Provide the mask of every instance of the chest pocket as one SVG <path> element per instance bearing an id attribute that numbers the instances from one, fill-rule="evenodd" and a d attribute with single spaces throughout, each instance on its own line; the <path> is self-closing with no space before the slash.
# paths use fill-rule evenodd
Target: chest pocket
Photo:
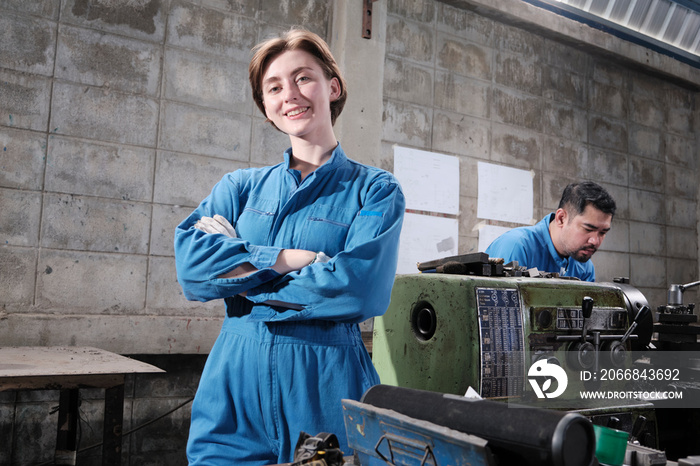
<path id="1" fill-rule="evenodd" d="M 259 245 L 269 245 L 273 226 L 278 206 L 277 200 L 268 200 L 253 196 L 251 196 L 245 206 L 237 221 L 235 228 L 240 238 Z"/>
<path id="2" fill-rule="evenodd" d="M 332 257 L 344 249 L 349 229 L 356 212 L 350 209 L 341 208 L 329 205 L 315 205 L 308 214 L 304 222 L 300 244 L 300 248 L 315 251 L 322 251 Z"/>

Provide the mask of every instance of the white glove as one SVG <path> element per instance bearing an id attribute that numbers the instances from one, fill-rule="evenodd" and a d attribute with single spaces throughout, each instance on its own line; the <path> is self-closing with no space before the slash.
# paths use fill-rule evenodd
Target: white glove
<path id="1" fill-rule="evenodd" d="M 238 238 L 235 230 L 225 217 L 216 214 L 212 217 L 203 217 L 195 223 L 194 227 L 206 233 L 215 234 L 221 234 L 233 238 Z"/>
<path id="2" fill-rule="evenodd" d="M 315 263 L 326 263 L 330 261 L 331 257 L 327 256 L 324 252 L 321 251 L 316 254 L 315 258 L 311 262 L 309 265 L 311 265 Z"/>

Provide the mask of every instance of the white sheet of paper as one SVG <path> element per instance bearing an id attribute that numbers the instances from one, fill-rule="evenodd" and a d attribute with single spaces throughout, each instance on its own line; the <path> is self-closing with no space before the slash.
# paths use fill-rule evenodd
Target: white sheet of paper
<path id="1" fill-rule="evenodd" d="M 416 263 L 457 255 L 458 243 L 458 223 L 457 219 L 406 213 L 404 219 L 400 238 L 397 274 L 408 274 L 419 273 Z"/>
<path id="2" fill-rule="evenodd" d="M 478 218 L 504 221 L 525 224 L 534 224 L 533 213 L 533 175 L 532 171 L 517 169 L 478 161 L 478 191 L 477 214 Z"/>
<path id="3" fill-rule="evenodd" d="M 478 230 L 478 252 L 485 252 L 486 248 L 498 237 L 510 229 L 511 228 L 492 225 L 481 225 Z"/>
<path id="4" fill-rule="evenodd" d="M 406 200 L 406 209 L 459 215 L 459 161 L 457 157 L 398 146 L 394 147 L 394 174 L 401 184 Z"/>

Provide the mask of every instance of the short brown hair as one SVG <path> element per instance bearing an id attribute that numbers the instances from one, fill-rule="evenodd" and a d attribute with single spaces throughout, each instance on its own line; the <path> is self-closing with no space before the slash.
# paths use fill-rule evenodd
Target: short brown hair
<path id="1" fill-rule="evenodd" d="M 265 116 L 265 110 L 263 102 L 262 79 L 270 62 L 280 54 L 287 51 L 302 50 L 312 55 L 320 65 L 327 79 L 337 78 L 340 86 L 340 93 L 338 98 L 330 103 L 331 121 L 333 125 L 344 108 L 347 97 L 346 83 L 335 60 L 332 55 L 327 44 L 321 37 L 314 33 L 303 29 L 292 29 L 279 37 L 266 40 L 257 45 L 253 49 L 253 56 L 249 65 L 249 78 L 255 103 Z"/>

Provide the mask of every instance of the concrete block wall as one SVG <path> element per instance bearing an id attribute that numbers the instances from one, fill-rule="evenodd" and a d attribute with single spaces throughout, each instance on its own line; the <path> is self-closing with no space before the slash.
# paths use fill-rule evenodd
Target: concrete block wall
<path id="1" fill-rule="evenodd" d="M 626 277 L 645 294 L 652 308 L 665 303 L 669 284 L 694 282 L 700 278 L 698 255 L 698 163 L 700 156 L 700 117 L 699 82 L 666 75 L 660 70 L 645 69 L 626 58 L 599 52 L 594 44 L 599 31 L 589 30 L 588 45 L 542 32 L 543 28 L 561 29 L 559 17 L 548 15 L 523 2 L 389 0 L 387 10 L 383 129 L 383 152 L 390 154 L 395 144 L 459 156 L 461 169 L 459 253 L 477 252 L 479 223 L 485 220 L 476 217 L 478 180 L 476 170 L 479 160 L 534 172 L 534 222 L 556 209 L 562 190 L 570 182 L 589 178 L 607 187 L 619 206 L 611 231 L 594 259 L 599 281 L 610 281 L 616 277 Z M 697 289 L 685 292 L 684 302 L 697 302 Z M 540 24 L 530 25 L 523 21 L 531 14 Z M 511 227 L 520 225 L 490 221 L 485 223 Z"/>
<path id="2" fill-rule="evenodd" d="M 251 46 L 268 36 L 298 24 L 328 37 L 333 5 L 323 0 L 194 0 L 104 1 L 88 0 L 0 0 L 0 325 L 0 345 L 88 345 L 136 357 L 166 370 L 164 375 L 127 376 L 124 424 L 125 433 L 184 403 L 182 408 L 125 438 L 122 464 L 186 465 L 184 451 L 189 425 L 189 398 L 194 395 L 203 363 L 221 325 L 223 303 L 188 303 L 176 282 L 172 243 L 174 228 L 204 198 L 225 173 L 244 167 L 278 163 L 289 139 L 265 123 L 250 95 L 247 70 Z M 0 465 L 51 464 L 56 437 L 58 391 L 0 392 Z M 104 390 L 81 390 L 81 449 L 101 442 Z M 79 453 L 79 464 L 101 464 L 100 447 Z"/>
<path id="3" fill-rule="evenodd" d="M 121 353 L 206 353 L 216 337 L 223 308 L 220 303 L 192 303 L 185 300 L 175 278 L 172 240 L 175 226 L 204 198 L 225 173 L 248 166 L 278 163 L 289 139 L 268 125 L 252 101 L 246 75 L 251 48 L 263 38 L 298 24 L 326 36 L 330 27 L 331 4 L 321 0 L 289 1 L 250 0 L 224 1 L 151 0 L 147 2 L 70 0 L 6 1 L 0 3 L 0 191 L 0 316 L 1 344 L 90 345 Z M 135 328 L 150 328 L 144 339 Z"/>

